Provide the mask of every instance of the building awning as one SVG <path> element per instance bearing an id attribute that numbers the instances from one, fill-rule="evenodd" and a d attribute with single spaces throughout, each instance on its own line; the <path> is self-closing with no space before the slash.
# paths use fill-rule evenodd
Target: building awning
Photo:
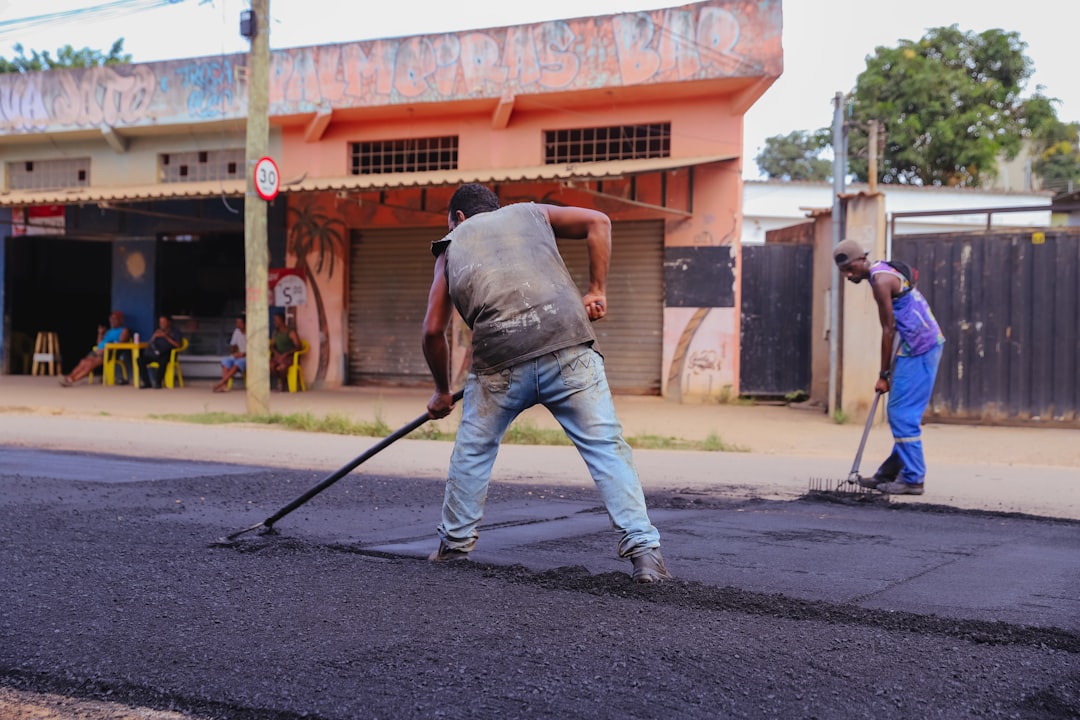
<path id="1" fill-rule="evenodd" d="M 509 168 L 454 170 L 407 173 L 356 175 L 334 178 L 305 178 L 283 184 L 281 190 L 287 192 L 332 191 L 372 191 L 410 187 L 455 186 L 471 182 L 484 183 L 545 182 L 567 180 L 594 180 L 616 179 L 653 172 L 678 169 L 735 159 L 735 155 L 649 159 L 533 166 Z"/>
<path id="2" fill-rule="evenodd" d="M 135 186 L 83 187 L 46 190 L 20 190 L 0 192 L 0 207 L 11 207 L 60 204 L 58 205 L 97 204 L 112 202 L 133 202 L 176 199 L 192 199 L 222 196 L 242 196 L 245 191 L 245 179 L 236 180 L 151 184 Z"/>
<path id="3" fill-rule="evenodd" d="M 654 172 L 671 170 L 733 160 L 737 155 L 706 156 L 581 163 L 509 168 L 454 170 L 404 173 L 357 175 L 331 178 L 315 177 L 283 182 L 279 191 L 286 193 L 328 191 L 370 191 L 414 187 L 454 186 L 469 182 L 492 183 L 537 182 L 616 179 Z M 0 207 L 26 206 L 60 204 L 64 205 L 220 197 L 236 197 L 245 195 L 245 180 L 234 180 L 152 184 L 136 186 L 86 187 L 45 190 L 23 190 L 0 192 Z"/>

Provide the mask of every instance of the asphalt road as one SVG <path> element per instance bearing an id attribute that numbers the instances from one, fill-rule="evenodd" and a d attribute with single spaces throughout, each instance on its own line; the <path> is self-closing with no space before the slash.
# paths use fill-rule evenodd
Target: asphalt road
<path id="1" fill-rule="evenodd" d="M 177 718 L 353 720 L 357 718 L 957 718 L 1080 718 L 1080 525 L 1075 521 L 929 505 L 735 499 L 701 489 L 647 494 L 676 582 L 636 587 L 614 553 L 615 540 L 590 486 L 517 480 L 493 484 L 476 562 L 437 567 L 422 558 L 433 546 L 442 483 L 431 478 L 354 473 L 277 524 L 279 535 L 251 534 L 224 545 L 215 540 L 264 519 L 322 479 L 324 472 L 0 447 L 0 718 Z"/>

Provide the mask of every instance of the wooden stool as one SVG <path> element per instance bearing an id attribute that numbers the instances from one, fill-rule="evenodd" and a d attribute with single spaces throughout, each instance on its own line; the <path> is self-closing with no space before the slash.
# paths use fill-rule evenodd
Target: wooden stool
<path id="1" fill-rule="evenodd" d="M 39 332 L 36 336 L 31 375 L 56 375 L 60 369 L 60 355 L 58 337 L 55 332 Z"/>

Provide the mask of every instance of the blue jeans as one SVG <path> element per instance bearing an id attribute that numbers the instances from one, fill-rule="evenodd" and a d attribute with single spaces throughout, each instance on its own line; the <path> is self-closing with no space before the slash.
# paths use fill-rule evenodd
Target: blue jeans
<path id="1" fill-rule="evenodd" d="M 238 358 L 230 355 L 223 358 L 221 363 L 224 368 L 229 369 L 237 367 L 241 373 L 246 372 L 246 357 L 242 357 Z"/>
<path id="2" fill-rule="evenodd" d="M 618 545 L 619 557 L 632 557 L 659 546 L 659 533 L 649 520 L 641 484 L 615 411 L 601 355 L 587 344 L 553 352 L 496 373 L 481 375 L 470 373 L 465 388 L 462 418 L 456 435 L 438 534 L 448 547 L 469 552 L 475 547 L 492 469 L 503 436 L 515 417 L 528 408 L 540 403 L 551 412 L 581 454 L 598 489 L 613 526 L 621 536 Z"/>
<path id="3" fill-rule="evenodd" d="M 894 440 L 893 452 L 887 464 L 891 461 L 900 468 L 899 479 L 910 484 L 924 483 L 926 468 L 921 437 L 921 421 L 931 397 L 944 346 L 940 345 L 919 356 L 898 356 L 895 362 L 888 403 L 888 417 Z"/>

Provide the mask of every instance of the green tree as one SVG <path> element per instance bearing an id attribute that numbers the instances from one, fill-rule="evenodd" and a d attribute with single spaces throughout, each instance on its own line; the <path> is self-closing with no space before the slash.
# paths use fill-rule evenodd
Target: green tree
<path id="1" fill-rule="evenodd" d="M 772 136 L 766 139 L 764 148 L 755 158 L 758 168 L 771 179 L 780 179 L 792 181 L 824 181 L 830 179 L 832 174 L 832 161 L 821 157 L 822 151 L 831 146 L 831 133 L 827 128 L 814 131 L 795 131 L 785 135 Z"/>
<path id="2" fill-rule="evenodd" d="M 1000 156 L 1015 157 L 1024 136 L 1031 133 L 1022 93 L 1034 67 L 1024 52 L 1027 46 L 1016 33 L 995 29 L 976 34 L 962 31 L 955 25 L 930 29 L 920 41 L 902 40 L 897 48 L 879 47 L 867 60 L 867 67 L 857 78 L 856 86 L 849 98 L 849 168 L 858 180 L 867 180 L 867 123 L 876 119 L 884 130 L 884 142 L 879 163 L 882 182 L 929 185 L 978 186 L 984 177 L 993 176 Z"/>
<path id="3" fill-rule="evenodd" d="M 1025 114 L 1035 152 L 1033 170 L 1041 178 L 1044 189 L 1061 192 L 1075 190 L 1080 184 L 1080 123 L 1065 123 L 1058 119 L 1054 106 L 1057 101 L 1039 94 L 1030 99 L 1025 105 Z"/>
<path id="4" fill-rule="evenodd" d="M 1080 184 L 1080 123 L 1070 123 L 1061 125 L 1069 130 L 1070 138 L 1047 144 L 1033 162 L 1033 169 L 1043 182 L 1043 188 L 1057 192 L 1067 192 L 1075 190 Z"/>
<path id="5" fill-rule="evenodd" d="M 85 47 L 78 50 L 69 44 L 59 48 L 54 58 L 48 51 L 40 52 L 31 49 L 29 56 L 21 44 L 13 45 L 16 55 L 11 59 L 0 57 L 0 72 L 5 73 L 17 72 L 22 73 L 62 68 L 87 68 L 105 65 L 126 64 L 132 62 L 132 56 L 123 52 L 123 38 L 115 42 L 107 53 Z"/>

